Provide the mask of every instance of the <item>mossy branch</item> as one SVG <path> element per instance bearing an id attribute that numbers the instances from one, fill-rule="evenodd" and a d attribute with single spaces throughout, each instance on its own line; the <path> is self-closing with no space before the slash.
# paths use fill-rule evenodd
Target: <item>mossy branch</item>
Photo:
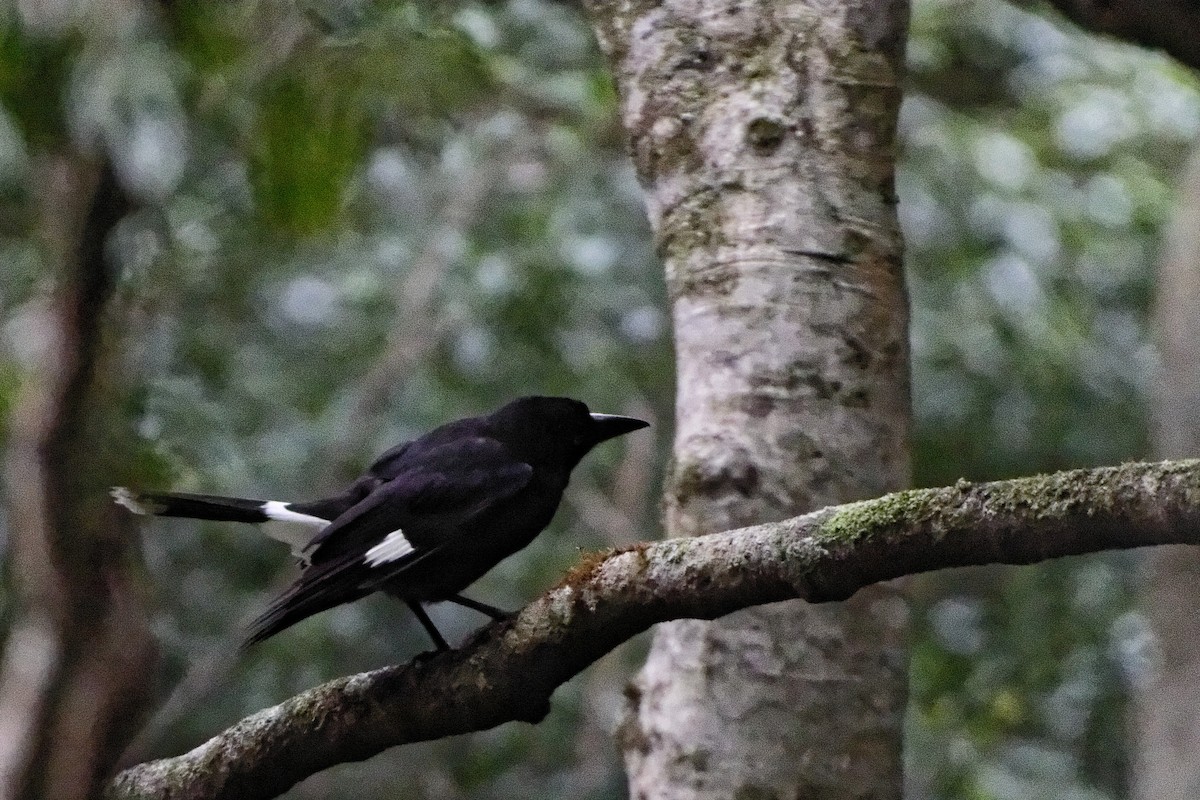
<path id="1" fill-rule="evenodd" d="M 591 557 L 510 621 L 490 625 L 459 649 L 396 666 L 334 680 L 249 717 L 185 755 L 139 765 L 119 774 L 110 787 L 107 798 L 254 799 L 274 797 L 308 776 L 338 763 L 366 759 L 392 746 L 486 729 L 510 721 L 538 722 L 546 715 L 553 690 L 625 640 L 659 622 L 684 618 L 711 619 L 750 606 L 796 598 L 819 602 L 845 599 L 866 585 L 906 575 L 950 567 L 994 563 L 1022 564 L 1086 552 L 1174 543 L 1200 543 L 1200 460 L 1079 470 L 998 482 L 909 491 L 826 509 L 784 521 L 688 539 L 667 540 Z"/>

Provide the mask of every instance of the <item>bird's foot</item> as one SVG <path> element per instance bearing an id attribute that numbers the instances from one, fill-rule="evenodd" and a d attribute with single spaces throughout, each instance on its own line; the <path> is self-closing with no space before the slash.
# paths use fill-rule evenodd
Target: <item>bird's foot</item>
<path id="1" fill-rule="evenodd" d="M 491 605 L 470 599 L 459 594 L 447 599 L 451 602 L 484 614 L 496 621 L 504 621 L 512 618 L 514 614 L 503 610 Z"/>

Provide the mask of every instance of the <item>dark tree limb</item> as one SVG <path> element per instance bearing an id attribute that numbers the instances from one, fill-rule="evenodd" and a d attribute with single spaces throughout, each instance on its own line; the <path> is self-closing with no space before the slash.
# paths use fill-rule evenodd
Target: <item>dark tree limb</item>
<path id="1" fill-rule="evenodd" d="M 47 258 L 57 269 L 55 287 L 42 318 L 50 344 L 40 362 L 28 370 L 12 421 L 12 437 L 5 464 L 12 547 L 11 569 L 15 615 L 0 670 L 0 798 L 83 800 L 101 792 L 121 750 L 136 729 L 151 696 L 147 674 L 157 652 L 142 612 L 132 525 L 104 503 L 103 475 L 110 474 L 111 438 L 103 319 L 116 283 L 116 268 L 106 256 L 106 242 L 131 205 L 108 160 L 96 166 L 77 156 L 43 157 L 39 229 Z"/>
<path id="2" fill-rule="evenodd" d="M 1110 35 L 1137 45 L 1162 49 L 1183 64 L 1200 70 L 1200 3 L 1195 0 L 1049 0 L 1049 5 L 1080 27 L 1092 32 Z M 1013 4 L 1022 7 L 1036 6 L 1035 0 L 1012 0 Z M 577 0 L 562 0 L 563 4 L 578 5 Z M 484 0 L 489 5 L 496 0 Z"/>
<path id="3" fill-rule="evenodd" d="M 547 713 L 553 690 L 625 640 L 658 622 L 682 618 L 711 619 L 745 607 L 794 598 L 817 602 L 841 600 L 875 582 L 948 567 L 995 563 L 1022 564 L 1086 552 L 1172 543 L 1200 543 L 1200 460 L 1080 470 L 999 482 L 900 492 L 877 499 L 828 508 L 785 521 L 720 533 L 642 545 L 585 559 L 559 585 L 529 605 L 514 619 L 489 626 L 460 648 L 410 663 L 334 680 L 249 717 L 185 755 L 139 765 L 120 774 L 110 786 L 106 798 L 254 799 L 274 797 L 307 776 L 339 763 L 364 759 L 397 745 L 487 729 L 509 721 L 539 722 Z"/>
<path id="4" fill-rule="evenodd" d="M 1138 45 L 1161 49 L 1184 64 L 1194 68 L 1200 68 L 1200 4 L 1194 0 L 1049 0 L 1051 5 L 1076 24 L 1089 31 L 1110 35 Z M 1016 5 L 1027 6 L 1034 5 L 1030 0 L 1017 0 Z"/>

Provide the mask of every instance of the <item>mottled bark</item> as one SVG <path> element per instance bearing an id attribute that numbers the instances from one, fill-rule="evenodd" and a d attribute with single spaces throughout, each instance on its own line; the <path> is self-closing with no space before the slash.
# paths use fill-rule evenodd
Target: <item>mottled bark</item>
<path id="1" fill-rule="evenodd" d="M 622 115 L 671 293 L 678 369 L 677 430 L 666 504 L 669 535 L 690 535 L 789 516 L 824 504 L 877 495 L 907 483 L 909 407 L 907 310 L 895 213 L 893 133 L 898 106 L 908 8 L 904 0 L 733 0 L 606 3 L 586 2 L 617 82 Z M 844 606 L 818 610 L 798 605 L 756 610 L 711 625 L 691 622 L 660 627 L 646 665 L 635 682 L 622 738 L 633 798 L 757 797 L 894 798 L 901 794 L 901 733 L 906 681 L 906 605 L 896 591 L 880 587 Z"/>
<path id="2" fill-rule="evenodd" d="M 844 600 L 870 584 L 928 570 L 989 563 L 1027 564 L 1049 558 L 1108 549 L 1200 541 L 1200 460 L 1083 470 L 1000 482 L 911 491 L 822 510 L 789 520 L 705 536 L 667 540 L 587 558 L 556 586 L 509 621 L 490 625 L 458 650 L 435 654 L 406 665 L 338 679 L 253 715 L 185 755 L 136 766 L 118 776 L 107 793 L 109 800 L 168 798 L 175 800 L 258 800 L 273 797 L 307 776 L 338 763 L 365 759 L 391 746 L 486 729 L 508 721 L 537 722 L 547 714 L 554 689 L 620 643 L 657 622 L 682 618 L 709 619 L 758 604 L 800 597 L 811 602 Z"/>
<path id="3" fill-rule="evenodd" d="M 1138 736 L 1133 779 L 1134 796 L 1140 800 L 1193 800 L 1200 796 L 1200 694 L 1200 553 L 1193 547 L 1175 547 L 1158 550 L 1147 559 L 1147 578 L 1142 582 L 1144 609 L 1156 638 L 1150 671 L 1136 688 L 1135 708 Z M 1200 210 L 1200 152 L 1198 148 L 1181 187 L 1175 216 L 1166 233 L 1164 253 L 1159 272 L 1156 324 L 1161 356 L 1154 401 L 1154 446 L 1157 453 L 1169 457 L 1200 454 Z"/>
<path id="4" fill-rule="evenodd" d="M 105 257 L 105 240 L 124 213 L 127 202 L 110 168 L 91 169 L 72 159 L 50 161 L 42 175 L 42 223 L 48 261 L 60 266 L 53 301 L 44 316 L 44 334 L 50 343 L 38 369 L 28 374 L 14 415 L 6 468 L 12 553 L 11 579 L 17 591 L 15 616 L 0 668 L 0 798 L 71 800 L 95 797 L 139 721 L 151 684 L 148 673 L 154 653 L 129 565 L 134 532 L 107 500 L 103 475 L 109 470 L 98 367 L 102 360 L 101 319 L 116 278 Z"/>

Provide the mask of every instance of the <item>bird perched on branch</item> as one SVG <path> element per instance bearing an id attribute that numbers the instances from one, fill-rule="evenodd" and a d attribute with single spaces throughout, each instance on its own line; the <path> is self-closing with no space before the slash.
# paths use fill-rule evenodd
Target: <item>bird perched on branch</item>
<path id="1" fill-rule="evenodd" d="M 179 493 L 141 493 L 118 487 L 111 492 L 117 503 L 138 514 L 256 523 L 291 523 L 302 526 L 300 531 L 268 527 L 268 533 L 289 544 L 305 566 L 300 576 L 252 625 L 243 647 L 259 642 L 316 613 L 381 590 L 406 602 L 440 651 L 449 647 L 423 609 L 424 602 L 451 601 L 499 619 L 508 616 L 496 608 L 461 596 L 463 590 L 506 557 L 528 545 L 552 520 L 574 467 L 598 443 L 648 426 L 647 422 L 630 417 L 593 413 L 581 402 L 565 398 L 525 396 L 488 415 L 454 421 L 387 451 L 341 494 L 312 502 L 282 502 Z"/>

